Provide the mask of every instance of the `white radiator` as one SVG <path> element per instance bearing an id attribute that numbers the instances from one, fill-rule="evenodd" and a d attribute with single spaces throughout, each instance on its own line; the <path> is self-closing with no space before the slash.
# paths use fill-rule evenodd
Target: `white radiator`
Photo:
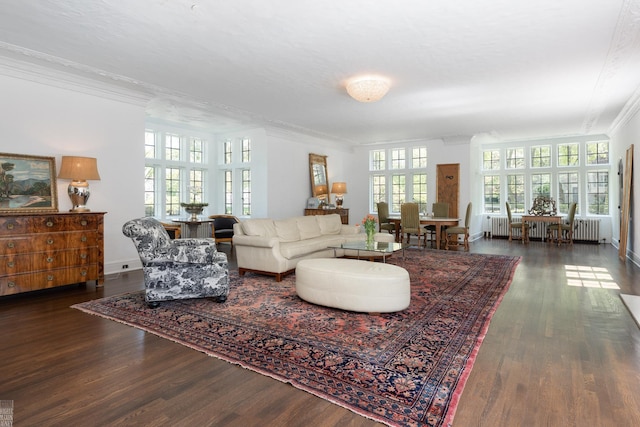
<path id="1" fill-rule="evenodd" d="M 599 243 L 600 239 L 599 235 L 600 223 L 600 219 L 574 219 L 574 241 L 581 241 Z M 491 232 L 492 236 L 501 237 L 508 237 L 509 233 L 509 225 L 507 217 L 491 217 Z M 549 223 L 531 221 L 529 233 L 530 239 L 541 239 L 546 237 L 546 229 Z M 520 222 L 521 218 L 516 216 L 512 216 L 514 222 Z"/>

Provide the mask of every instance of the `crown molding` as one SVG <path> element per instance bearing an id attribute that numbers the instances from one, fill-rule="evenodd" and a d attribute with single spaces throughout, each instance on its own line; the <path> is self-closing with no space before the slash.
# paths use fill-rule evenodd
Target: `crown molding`
<path id="1" fill-rule="evenodd" d="M 621 127 L 625 125 L 634 117 L 640 112 L 640 87 L 638 87 L 624 106 L 619 115 L 615 119 L 612 123 L 608 131 L 609 135 L 614 135 L 619 131 Z"/>

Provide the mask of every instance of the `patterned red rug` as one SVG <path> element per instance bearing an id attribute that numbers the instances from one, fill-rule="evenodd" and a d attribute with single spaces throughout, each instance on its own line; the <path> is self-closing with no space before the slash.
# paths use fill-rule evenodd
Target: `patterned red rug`
<path id="1" fill-rule="evenodd" d="M 168 302 L 155 309 L 146 307 L 141 292 L 95 300 L 72 306 L 83 311 L 127 324 L 293 385 L 371 419 L 393 426 L 443 426 L 451 424 L 457 404 L 493 314 L 510 284 L 520 258 L 426 250 L 407 250 L 405 262 L 397 254 L 389 261 L 407 268 L 410 274 L 412 294 L 410 308 L 398 313 L 371 315 L 344 311 L 312 305 L 299 299 L 295 293 L 295 276 L 291 275 L 278 284 L 273 278 L 248 274 L 242 278 L 231 271 L 231 289 L 227 303 L 221 304 L 204 299 Z"/>

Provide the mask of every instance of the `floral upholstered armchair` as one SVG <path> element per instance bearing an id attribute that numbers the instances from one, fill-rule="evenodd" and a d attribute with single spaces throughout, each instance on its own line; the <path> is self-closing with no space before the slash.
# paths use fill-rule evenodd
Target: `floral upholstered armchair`
<path id="1" fill-rule="evenodd" d="M 145 300 L 150 307 L 157 307 L 161 301 L 195 298 L 214 298 L 219 302 L 225 302 L 229 291 L 228 267 L 226 253 L 216 251 L 215 239 L 171 239 L 162 224 L 154 218 L 146 217 L 128 221 L 123 226 L 123 234 L 133 240 L 142 263 L 145 283 Z"/>

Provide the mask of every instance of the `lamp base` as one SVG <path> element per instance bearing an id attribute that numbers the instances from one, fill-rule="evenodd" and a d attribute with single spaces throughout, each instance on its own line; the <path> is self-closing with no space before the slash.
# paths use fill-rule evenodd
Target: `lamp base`
<path id="1" fill-rule="evenodd" d="M 335 201 L 337 209 L 338 208 L 342 208 L 343 202 L 343 198 L 340 196 L 336 196 Z"/>
<path id="2" fill-rule="evenodd" d="M 71 202 L 73 206 L 70 212 L 88 212 L 91 210 L 86 207 L 86 203 L 90 196 L 90 190 L 89 185 L 87 181 L 72 181 L 68 187 L 68 194 L 70 198 Z"/>

